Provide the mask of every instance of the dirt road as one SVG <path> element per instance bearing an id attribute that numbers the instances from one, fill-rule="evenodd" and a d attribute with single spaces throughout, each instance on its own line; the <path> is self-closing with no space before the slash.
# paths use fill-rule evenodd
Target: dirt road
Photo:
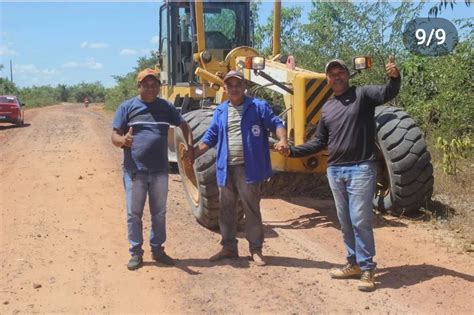
<path id="1" fill-rule="evenodd" d="M 1 260 L 0 313 L 158 313 L 377 313 L 472 314 L 474 307 L 474 261 L 472 257 L 449 246 L 450 239 L 436 231 L 428 231 L 416 223 L 378 216 L 376 220 L 377 272 L 378 290 L 371 293 L 357 292 L 355 280 L 330 280 L 327 269 L 343 262 L 344 254 L 332 199 L 294 197 L 283 199 L 266 198 L 262 202 L 266 239 L 264 251 L 268 255 L 269 267 L 254 267 L 248 260 L 247 241 L 240 237 L 239 250 L 242 257 L 238 260 L 212 263 L 206 259 L 219 249 L 219 235 L 203 228 L 195 222 L 186 203 L 179 176 L 171 174 L 167 216 L 168 230 L 167 252 L 178 260 L 176 267 L 165 267 L 152 261 L 147 246 L 144 266 L 136 271 L 127 271 L 128 252 L 123 189 L 121 182 L 121 152 L 110 144 L 111 114 L 102 112 L 97 106 L 83 107 L 76 103 L 26 111 L 26 127 L 20 128 L 0 127 L 0 164 Z M 144 217 L 146 233 L 148 235 L 148 216 Z"/>

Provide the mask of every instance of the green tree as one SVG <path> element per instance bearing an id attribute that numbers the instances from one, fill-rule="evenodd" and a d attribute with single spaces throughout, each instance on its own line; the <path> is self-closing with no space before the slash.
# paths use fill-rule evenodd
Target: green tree
<path id="1" fill-rule="evenodd" d="M 280 54 L 295 54 L 301 51 L 302 38 L 299 36 L 302 24 L 299 22 L 302 12 L 302 7 L 293 7 L 289 8 L 281 7 L 281 50 Z M 265 24 L 257 25 L 255 33 L 255 47 L 263 54 L 269 56 L 272 52 L 273 22 L 274 18 L 272 13 L 268 18 Z"/>
<path id="2" fill-rule="evenodd" d="M 57 86 L 57 88 L 59 95 L 59 100 L 62 102 L 67 102 L 69 98 L 70 94 L 70 89 L 65 85 L 61 85 L 61 84 Z"/>
<path id="3" fill-rule="evenodd" d="M 438 4 L 430 8 L 428 15 L 432 17 L 436 17 L 441 14 L 443 10 L 445 10 L 448 5 L 449 5 L 451 9 L 453 9 L 455 4 L 456 4 L 456 0 L 440 0 Z M 464 0 L 466 6 L 469 7 L 473 1 L 474 0 Z"/>
<path id="4" fill-rule="evenodd" d="M 114 88 L 107 90 L 105 97 L 105 107 L 110 110 L 114 110 L 125 100 L 137 95 L 137 86 L 136 77 L 138 72 L 146 68 L 154 68 L 158 63 L 158 52 L 151 51 L 149 57 L 145 56 L 138 58 L 137 65 L 132 72 L 130 72 L 123 76 L 113 76 L 117 84 Z"/>
<path id="5" fill-rule="evenodd" d="M 49 86 L 42 86 L 38 87 L 34 86 L 32 87 L 28 87 L 20 89 L 20 94 L 24 103 L 25 103 L 27 107 L 35 107 L 51 105 L 56 104 L 60 102 L 59 98 L 59 94 L 57 89 Z"/>
<path id="6" fill-rule="evenodd" d="M 19 91 L 15 84 L 9 80 L 5 78 L 0 78 L 0 94 L 7 94 L 18 95 L 19 93 Z"/>
<path id="7" fill-rule="evenodd" d="M 114 78 L 117 83 L 115 87 L 108 90 L 106 94 L 105 101 L 105 107 L 109 110 L 113 111 L 125 100 L 137 95 L 136 76 L 135 72 L 131 72 L 123 76 L 114 76 Z"/>
<path id="8" fill-rule="evenodd" d="M 473 52 L 474 35 L 459 43 L 451 54 L 445 56 L 435 57 L 412 56 L 404 62 L 403 71 L 404 82 L 400 100 L 404 106 L 417 121 L 427 134 L 433 134 L 433 137 L 441 136 L 446 139 L 459 138 L 473 133 L 474 101 L 474 90 L 472 84 L 474 77 L 473 73 L 474 65 Z"/>
<path id="9" fill-rule="evenodd" d="M 68 99 L 73 102 L 83 102 L 84 98 L 88 97 L 91 102 L 104 102 L 106 93 L 106 91 L 101 82 L 89 83 L 82 82 L 76 85 L 75 85 L 70 88 L 70 94 Z"/>
<path id="10" fill-rule="evenodd" d="M 362 3 L 344 2 L 331 3 L 314 1 L 313 8 L 309 14 L 309 23 L 303 26 L 302 32 L 307 40 L 305 49 L 306 55 L 305 62 L 308 68 L 321 71 L 328 60 L 336 57 L 348 61 L 353 57 L 359 55 L 371 55 L 375 65 L 372 70 L 365 73 L 357 78 L 359 84 L 381 82 L 385 79 L 384 65 L 388 55 L 394 55 L 399 62 L 407 53 L 402 42 L 403 26 L 418 15 L 422 8 L 422 4 L 416 4 L 404 2 L 397 6 L 387 2 L 366 2 Z"/>

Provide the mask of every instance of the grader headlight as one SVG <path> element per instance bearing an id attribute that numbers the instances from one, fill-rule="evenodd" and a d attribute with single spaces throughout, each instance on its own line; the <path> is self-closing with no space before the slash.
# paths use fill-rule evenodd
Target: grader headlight
<path id="1" fill-rule="evenodd" d="M 370 56 L 359 56 L 353 58 L 353 66 L 354 70 L 360 71 L 361 70 L 368 69 L 372 67 L 372 61 Z"/>
<path id="2" fill-rule="evenodd" d="M 265 67 L 265 58 L 260 56 L 248 56 L 250 57 L 246 57 L 245 61 L 245 65 L 244 65 L 246 69 L 261 70 L 263 70 Z"/>

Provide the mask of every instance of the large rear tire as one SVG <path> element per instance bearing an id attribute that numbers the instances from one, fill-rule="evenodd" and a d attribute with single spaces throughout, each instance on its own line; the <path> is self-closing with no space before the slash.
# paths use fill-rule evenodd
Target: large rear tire
<path id="1" fill-rule="evenodd" d="M 388 211 L 394 214 L 413 213 L 428 202 L 432 196 L 434 180 L 430 154 L 427 150 L 427 146 L 421 131 L 411 117 L 398 107 L 378 106 L 375 111 L 377 138 L 377 187 L 373 202 L 375 208 L 383 212 Z"/>

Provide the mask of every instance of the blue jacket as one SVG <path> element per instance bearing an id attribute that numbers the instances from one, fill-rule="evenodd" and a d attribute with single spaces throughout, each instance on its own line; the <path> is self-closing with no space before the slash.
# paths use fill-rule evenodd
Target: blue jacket
<path id="1" fill-rule="evenodd" d="M 268 130 L 274 132 L 279 128 L 284 128 L 283 122 L 275 115 L 270 107 L 265 101 L 246 96 L 243 104 L 244 108 L 241 125 L 246 176 L 247 183 L 254 183 L 263 181 L 272 175 L 272 170 L 269 149 Z M 225 101 L 218 106 L 215 111 L 210 125 L 203 138 L 203 142 L 210 147 L 217 146 L 216 176 L 218 186 L 225 186 L 227 177 L 228 142 L 227 131 L 229 101 Z"/>

